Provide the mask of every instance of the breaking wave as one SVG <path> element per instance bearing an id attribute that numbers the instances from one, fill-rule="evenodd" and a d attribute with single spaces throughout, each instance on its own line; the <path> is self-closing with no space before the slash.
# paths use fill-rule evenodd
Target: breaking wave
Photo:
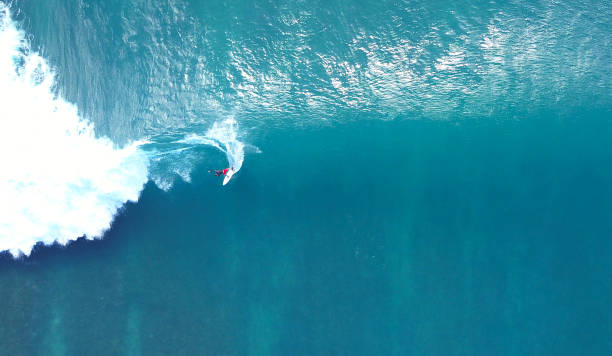
<path id="1" fill-rule="evenodd" d="M 96 136 L 93 124 L 79 115 L 78 108 L 57 94 L 54 72 L 45 59 L 31 49 L 23 31 L 19 29 L 11 18 L 10 9 L 0 1 L 0 117 L 3 128 L 0 132 L 1 169 L 0 174 L 0 252 L 7 251 L 14 256 L 29 255 L 36 244 L 66 244 L 81 237 L 89 239 L 100 238 L 110 226 L 116 214 L 127 201 L 137 201 L 145 183 L 151 178 L 161 189 L 168 190 L 177 174 L 187 181 L 194 163 L 201 158 L 197 153 L 185 156 L 190 149 L 202 145 L 214 146 L 227 154 L 229 164 L 239 170 L 244 159 L 244 144 L 237 139 L 237 123 L 233 118 L 213 123 L 204 136 L 188 135 L 164 145 L 155 144 L 152 139 L 144 139 L 119 147 L 108 138 Z M 176 165 L 150 175 L 149 166 L 157 167 L 163 162 Z M 183 153 L 182 160 L 163 160 Z"/>
<path id="2" fill-rule="evenodd" d="M 2 154 L 2 169 L 0 173 L 0 192 L 3 202 L 0 206 L 0 251 L 9 251 L 14 257 L 22 254 L 29 255 L 33 247 L 40 242 L 46 244 L 58 243 L 63 244 L 83 236 L 91 239 L 100 237 L 109 227 L 117 211 L 128 201 L 136 201 L 147 179 L 148 160 L 137 142 L 118 149 L 108 138 L 96 138 L 92 124 L 79 116 L 77 108 L 54 93 L 54 74 L 45 60 L 38 54 L 31 51 L 22 31 L 17 28 L 11 19 L 9 9 L 0 3 L 0 112 L 3 128 L 0 132 L 0 150 Z"/>

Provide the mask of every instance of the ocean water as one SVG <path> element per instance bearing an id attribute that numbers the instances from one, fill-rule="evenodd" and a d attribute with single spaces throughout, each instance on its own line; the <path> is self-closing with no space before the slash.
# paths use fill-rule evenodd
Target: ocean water
<path id="1" fill-rule="evenodd" d="M 0 355 L 602 355 L 611 353 L 612 241 L 612 6 L 604 1 L 496 1 L 486 2 L 378 1 L 210 2 L 179 0 L 146 1 L 0 0 Z M 238 171 L 226 187 L 207 171 L 229 166 Z"/>

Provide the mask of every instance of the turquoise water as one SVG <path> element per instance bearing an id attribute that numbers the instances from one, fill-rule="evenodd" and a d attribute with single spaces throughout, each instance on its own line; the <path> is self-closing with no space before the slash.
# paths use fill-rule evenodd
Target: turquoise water
<path id="1" fill-rule="evenodd" d="M 612 277 L 612 194 L 610 6 L 604 2 L 476 2 L 459 4 L 438 2 L 277 2 L 101 1 L 54 0 L 41 3 L 14 1 L 5 8 L 0 46 L 18 49 L 0 67 L 17 76 L 2 76 L 3 166 L 0 191 L 6 198 L 0 224 L 0 337 L 2 353 L 20 355 L 200 355 L 341 354 L 352 355 L 565 355 L 610 353 Z M 227 166 L 229 161 L 241 169 L 226 187 L 206 170 Z M 87 119 L 96 135 L 78 125 Z M 23 31 L 21 39 L 9 26 Z"/>

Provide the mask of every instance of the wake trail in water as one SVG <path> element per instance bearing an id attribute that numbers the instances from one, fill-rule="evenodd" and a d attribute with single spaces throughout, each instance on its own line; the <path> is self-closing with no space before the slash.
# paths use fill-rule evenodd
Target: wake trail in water
<path id="1" fill-rule="evenodd" d="M 188 135 L 169 143 L 165 148 L 159 149 L 149 141 L 138 141 L 119 148 L 108 138 L 96 137 L 93 124 L 79 116 L 77 107 L 56 94 L 54 73 L 43 57 L 32 51 L 23 31 L 12 21 L 10 9 L 0 1 L 0 118 L 3 128 L 0 132 L 1 169 L 0 178 L 0 253 L 7 251 L 15 257 L 22 255 L 28 256 L 36 244 L 50 245 L 56 243 L 64 245 L 81 237 L 89 239 L 101 238 L 109 228 L 117 212 L 129 201 L 137 201 L 146 182 L 151 178 L 166 191 L 173 185 L 170 181 L 160 178 L 163 174 L 151 174 L 150 167 L 171 158 L 189 156 L 187 160 L 174 162 L 182 168 L 173 171 L 189 182 L 189 173 L 198 158 L 198 154 L 188 154 L 196 145 L 211 145 L 225 152 L 231 164 L 239 171 L 244 159 L 244 144 L 237 140 L 237 125 L 233 118 L 213 124 L 204 136 Z"/>
<path id="2" fill-rule="evenodd" d="M 191 171 L 201 156 L 195 150 L 204 146 L 214 147 L 226 155 L 228 167 L 234 167 L 235 173 L 240 170 L 244 162 L 245 148 L 250 148 L 256 152 L 261 152 L 255 146 L 247 145 L 238 139 L 239 127 L 237 121 L 231 117 L 213 123 L 211 127 L 202 135 L 191 133 L 174 137 L 160 136 L 151 138 L 142 148 L 147 151 L 152 163 L 151 178 L 158 187 L 166 191 L 170 189 L 176 176 L 180 177 L 189 183 Z"/>

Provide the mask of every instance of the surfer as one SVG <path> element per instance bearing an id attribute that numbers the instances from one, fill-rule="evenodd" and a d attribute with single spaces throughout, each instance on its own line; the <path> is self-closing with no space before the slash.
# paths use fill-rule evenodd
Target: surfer
<path id="1" fill-rule="evenodd" d="M 233 171 L 233 167 L 229 168 L 226 168 L 222 170 L 210 170 L 207 172 L 213 173 L 218 177 L 222 175 L 226 175 L 229 170 L 232 169 Z"/>

